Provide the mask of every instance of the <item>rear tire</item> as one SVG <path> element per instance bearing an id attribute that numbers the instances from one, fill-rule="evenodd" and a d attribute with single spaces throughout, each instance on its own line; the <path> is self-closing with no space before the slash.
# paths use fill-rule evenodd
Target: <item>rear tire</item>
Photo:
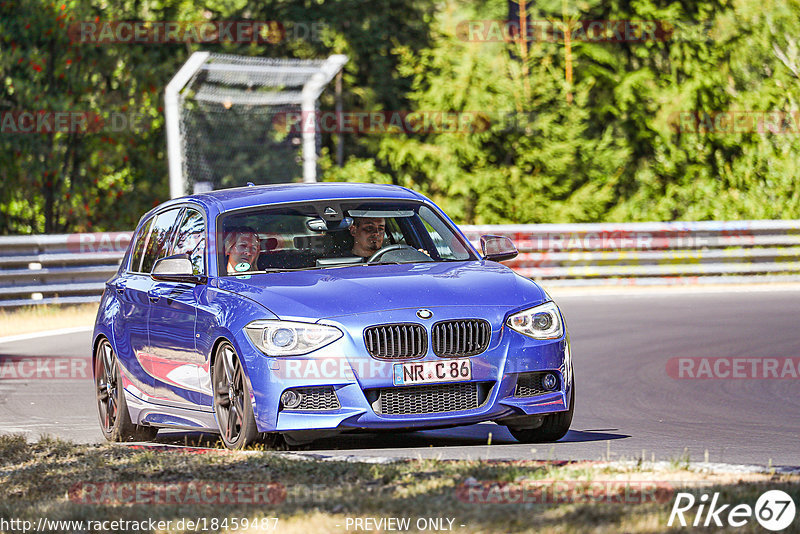
<path id="1" fill-rule="evenodd" d="M 113 442 L 152 441 L 159 430 L 155 427 L 136 425 L 132 423 L 126 401 L 117 357 L 108 339 L 104 339 L 98 344 L 94 359 L 94 377 L 96 389 L 97 404 L 101 431 L 106 439 Z"/>
<path id="2" fill-rule="evenodd" d="M 212 377 L 214 408 L 222 442 L 228 449 L 242 449 L 255 440 L 259 434 L 254 416 L 249 387 L 244 372 L 241 362 L 232 345 L 224 341 L 217 349 L 214 361 Z"/>
<path id="3" fill-rule="evenodd" d="M 509 431 L 515 439 L 523 443 L 537 443 L 557 441 L 566 435 L 569 430 L 573 417 L 574 412 L 575 384 L 573 379 L 570 396 L 569 410 L 552 414 L 546 416 L 541 426 L 533 429 L 516 429 L 508 427 Z"/>

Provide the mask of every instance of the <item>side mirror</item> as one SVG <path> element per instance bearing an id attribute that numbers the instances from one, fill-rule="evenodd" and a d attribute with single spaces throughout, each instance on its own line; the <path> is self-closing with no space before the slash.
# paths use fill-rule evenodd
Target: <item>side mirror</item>
<path id="1" fill-rule="evenodd" d="M 154 280 L 165 281 L 195 283 L 205 283 L 205 277 L 193 274 L 193 266 L 187 254 L 181 254 L 158 259 L 153 268 L 151 276 Z"/>
<path id="2" fill-rule="evenodd" d="M 512 259 L 518 255 L 518 251 L 513 242 L 510 238 L 504 236 L 488 235 L 483 235 L 480 239 L 482 252 L 484 256 L 484 259 L 498 262 Z"/>

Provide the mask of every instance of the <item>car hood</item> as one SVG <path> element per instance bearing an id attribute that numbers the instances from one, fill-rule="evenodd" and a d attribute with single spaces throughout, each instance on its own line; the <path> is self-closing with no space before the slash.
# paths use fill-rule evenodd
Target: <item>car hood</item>
<path id="1" fill-rule="evenodd" d="M 546 293 L 532 281 L 517 275 L 510 269 L 497 263 L 488 261 L 387 265 L 363 265 L 315 270 L 260 274 L 243 277 L 226 277 L 217 279 L 216 285 L 223 290 L 236 293 L 258 302 L 282 319 L 316 319 L 402 308 L 431 308 L 441 306 L 505 306 L 511 308 L 537 304 L 547 299 Z"/>

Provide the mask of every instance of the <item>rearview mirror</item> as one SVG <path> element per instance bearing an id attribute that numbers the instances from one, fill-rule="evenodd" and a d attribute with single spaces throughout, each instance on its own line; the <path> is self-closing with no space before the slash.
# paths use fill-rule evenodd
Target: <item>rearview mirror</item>
<path id="1" fill-rule="evenodd" d="M 518 251 L 513 242 L 510 238 L 504 236 L 490 235 L 483 235 L 480 239 L 484 259 L 498 262 L 512 259 L 518 255 Z"/>
<path id="2" fill-rule="evenodd" d="M 151 276 L 154 280 L 193 283 L 205 283 L 205 277 L 193 274 L 193 265 L 187 254 L 181 254 L 158 259 L 153 268 Z"/>
<path id="3" fill-rule="evenodd" d="M 311 218 L 305 223 L 308 229 L 314 232 L 336 231 L 345 230 L 351 226 L 353 222 L 352 217 L 345 217 L 339 220 L 331 220 L 327 221 L 319 217 Z"/>

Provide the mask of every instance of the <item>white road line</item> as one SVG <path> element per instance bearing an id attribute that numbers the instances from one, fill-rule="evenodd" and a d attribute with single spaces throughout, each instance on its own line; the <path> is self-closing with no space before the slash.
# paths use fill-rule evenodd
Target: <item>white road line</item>
<path id="1" fill-rule="evenodd" d="M 53 330 L 4 337 L 0 338 L 0 343 L 6 343 L 26 340 L 59 335 L 64 335 L 92 331 L 94 327 L 92 326 L 83 326 L 81 327 L 76 327 Z"/>

